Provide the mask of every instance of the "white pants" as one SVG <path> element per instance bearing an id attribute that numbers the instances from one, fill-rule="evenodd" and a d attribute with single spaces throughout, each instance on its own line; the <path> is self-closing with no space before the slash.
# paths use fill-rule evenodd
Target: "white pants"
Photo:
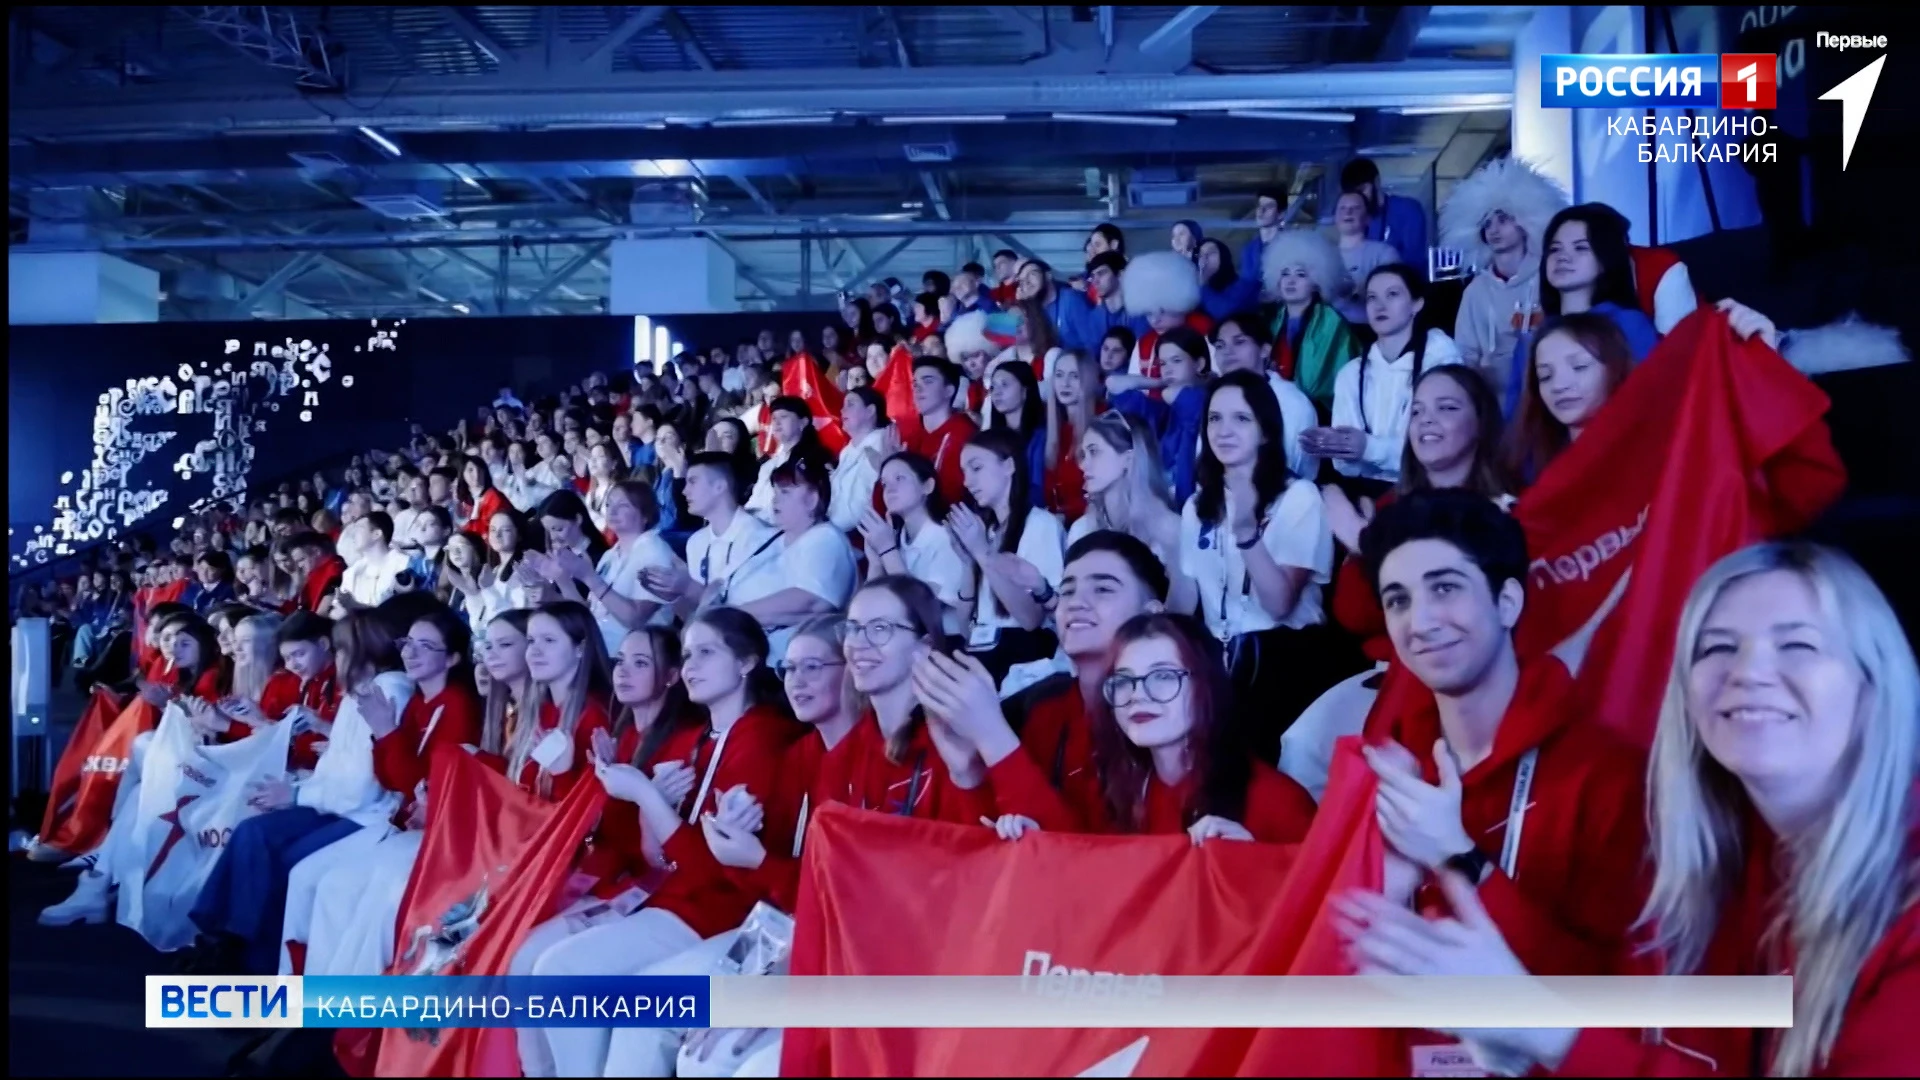
<path id="1" fill-rule="evenodd" d="M 384 973 L 392 961 L 396 919 L 424 836 L 420 831 L 391 832 L 382 824 L 360 830 L 297 864 L 290 879 L 288 911 L 283 939 L 307 943 L 304 975 L 375 975 Z M 305 906 L 296 932 L 294 901 L 296 881 Z M 290 958 L 283 946 L 282 974 L 290 973 Z"/>
<path id="2" fill-rule="evenodd" d="M 685 1029 L 659 1028 L 619 1028 L 612 1032 L 605 1073 L 608 1077 L 670 1077 L 676 1074 L 676 1059 L 687 1033 Z M 738 929 L 714 936 L 646 968 L 641 975 L 711 975 L 739 936 Z M 711 1058 L 716 1062 L 727 1055 L 717 1051 Z M 729 1037 L 724 1044 L 725 1049 L 731 1049 L 734 1037 Z"/>
<path id="3" fill-rule="evenodd" d="M 1342 737 L 1361 734 L 1379 691 L 1364 684 L 1381 676 L 1386 669 L 1384 663 L 1333 686 L 1307 707 L 1281 737 L 1279 770 L 1302 785 L 1317 802 L 1323 795 L 1328 780 L 1335 743 Z"/>
<path id="4" fill-rule="evenodd" d="M 643 908 L 621 919 L 575 932 L 564 915 L 535 928 L 510 964 L 510 974 L 531 974 L 535 976 L 636 975 L 701 943 L 701 937 L 678 917 L 666 911 Z M 519 1030 L 522 1070 L 527 1077 L 600 1077 L 605 1073 L 613 1030 L 608 1028 L 547 1028 Z"/>
<path id="5" fill-rule="evenodd" d="M 139 831 L 142 825 L 138 811 L 146 753 L 153 736 L 153 731 L 137 733 L 132 743 L 129 766 L 117 788 L 108 831 L 94 854 L 98 855 L 93 869 L 107 875 L 111 882 L 142 880 L 145 870 L 139 863 L 143 855 Z"/>
<path id="6" fill-rule="evenodd" d="M 735 1046 L 740 1033 L 724 1032 L 720 1045 L 704 1061 L 689 1047 L 683 1047 L 678 1055 L 675 1076 L 688 1078 L 777 1077 L 782 1038 L 782 1031 L 769 1029 L 760 1032 L 743 1046 Z"/>

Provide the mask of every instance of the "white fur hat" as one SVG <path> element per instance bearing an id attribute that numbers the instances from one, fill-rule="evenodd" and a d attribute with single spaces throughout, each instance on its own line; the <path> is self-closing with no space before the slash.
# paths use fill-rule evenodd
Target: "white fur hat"
<path id="1" fill-rule="evenodd" d="M 1902 344 L 1898 330 L 1868 323 L 1851 314 L 1844 319 L 1815 329 L 1790 331 L 1781 343 L 1781 352 L 1796 369 L 1809 376 L 1911 362 L 1912 356 Z"/>
<path id="2" fill-rule="evenodd" d="M 1304 267 L 1322 298 L 1332 300 L 1346 294 L 1351 288 L 1344 262 L 1332 241 L 1315 228 L 1287 228 L 1280 231 L 1274 240 L 1264 245 L 1261 268 L 1262 281 L 1269 296 L 1277 296 L 1282 270 L 1292 266 Z"/>
<path id="3" fill-rule="evenodd" d="M 955 319 L 946 330 L 944 337 L 948 359 L 958 364 L 964 356 L 974 353 L 986 353 L 990 358 L 1000 351 L 986 336 L 987 316 L 985 312 L 971 311 Z"/>
<path id="4" fill-rule="evenodd" d="M 1479 269 L 1489 263 L 1493 254 L 1481 235 L 1486 221 L 1495 210 L 1503 211 L 1516 220 L 1527 234 L 1531 254 L 1538 256 L 1547 226 L 1555 214 L 1571 203 L 1559 186 L 1521 159 L 1506 157 L 1489 162 L 1457 185 L 1439 212 L 1440 244 L 1463 253 L 1469 264 Z"/>
<path id="5" fill-rule="evenodd" d="M 1196 266 L 1184 256 L 1172 251 L 1153 251 L 1129 260 L 1121 278 L 1121 289 L 1127 314 L 1143 317 L 1158 312 L 1188 313 L 1199 307 L 1201 284 Z"/>

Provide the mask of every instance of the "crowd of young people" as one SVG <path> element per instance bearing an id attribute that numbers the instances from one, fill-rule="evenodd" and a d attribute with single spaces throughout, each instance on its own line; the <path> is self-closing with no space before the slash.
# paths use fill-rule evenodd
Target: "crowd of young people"
<path id="1" fill-rule="evenodd" d="M 1611 207 L 1565 205 L 1524 165 L 1501 161 L 1470 180 L 1440 216 L 1443 235 L 1478 265 L 1452 333 L 1427 321 L 1424 220 L 1381 192 L 1377 169 L 1350 168 L 1332 236 L 1283 225 L 1285 193 L 1264 194 L 1241 260 L 1182 221 L 1164 251 L 1133 256 L 1110 225 L 1089 235 L 1084 277 L 1011 254 L 927 276 L 905 311 L 881 284 L 814 343 L 798 332 L 586 384 L 532 409 L 506 389 L 469 424 L 284 490 L 247 519 L 196 522 L 123 605 L 119 566 L 91 576 L 72 663 L 98 673 L 117 619 L 132 625 L 139 700 L 180 703 L 205 742 L 232 743 L 294 725 L 285 776 L 263 781 L 190 905 L 198 971 L 375 974 L 394 964 L 396 919 L 435 799 L 427 764 L 439 747 L 465 747 L 540 800 L 594 775 L 611 800 L 576 868 L 586 887 L 525 938 L 514 972 L 571 975 L 709 971 L 756 902 L 793 911 L 809 813 L 827 803 L 995 830 L 1010 843 L 1036 831 L 1189 835 L 1193 842 L 1298 843 L 1310 831 L 1332 741 L 1367 725 L 1382 663 L 1396 660 L 1425 691 L 1368 730 L 1387 888 L 1339 902 L 1357 968 L 1411 974 L 1795 971 L 1797 1025 L 1785 1033 L 1454 1032 L 1483 1060 L 1568 1074 L 1872 1075 L 1917 1064 L 1896 1019 L 1920 1003 L 1915 784 L 1920 774 L 1920 672 L 1885 597 L 1843 554 L 1782 541 L 1731 553 L 1691 586 L 1651 754 L 1578 717 L 1569 699 L 1595 622 L 1543 658 L 1524 658 L 1513 640 L 1530 591 L 1527 540 L 1510 513 L 1698 299 L 1671 253 L 1635 248 Z M 518 1034 L 525 1075 L 673 1075 L 685 1033 L 557 1027 Z M 43 922 L 105 920 L 115 892 L 144 887 L 120 837 L 139 800 L 121 793 L 107 834 L 87 851 L 41 843 L 34 858 L 75 860 L 81 883 Z M 778 1052 L 778 1032 L 745 1034 L 701 1068 L 752 1075 Z M 1723 300 L 1734 334 L 1777 342 L 1764 316 Z M 1807 467 L 1842 477 L 1822 435 Z"/>

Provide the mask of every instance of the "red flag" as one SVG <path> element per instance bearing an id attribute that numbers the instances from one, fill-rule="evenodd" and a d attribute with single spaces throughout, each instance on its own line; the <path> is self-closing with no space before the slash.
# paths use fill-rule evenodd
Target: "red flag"
<path id="1" fill-rule="evenodd" d="M 134 738 L 155 728 L 161 712 L 138 695 L 121 707 L 112 692 L 98 687 L 63 753 L 55 774 L 53 790 L 42 825 L 41 842 L 53 848 L 78 855 L 95 851 L 106 838 L 120 784 L 131 763 Z"/>
<path id="2" fill-rule="evenodd" d="M 788 358 L 782 370 L 782 393 L 806 401 L 813 419 L 814 426 L 826 448 L 837 457 L 849 440 L 840 425 L 840 414 L 844 396 L 841 390 L 821 377 L 818 365 L 810 355 L 803 353 Z"/>
<path id="3" fill-rule="evenodd" d="M 903 443 L 910 446 L 923 430 L 913 396 L 912 356 L 904 346 L 897 346 L 891 351 L 887 364 L 876 381 L 875 388 L 885 399 L 889 420 L 897 429 Z"/>
<path id="4" fill-rule="evenodd" d="M 586 835 L 600 815 L 606 796 L 597 779 L 585 778 L 557 805 L 532 797 L 460 748 L 449 746 L 435 751 L 429 780 L 430 806 L 426 833 L 402 903 L 396 934 L 396 956 L 389 975 L 503 975 L 529 930 L 547 916 Z M 426 1077 L 519 1076 L 511 1030 L 447 1029 L 433 1032 L 381 1031 L 373 1075 Z M 351 1031 L 335 1044 L 343 1059 L 357 1053 Z"/>
<path id="5" fill-rule="evenodd" d="M 1647 746 L 1670 668 L 1679 613 L 1695 580 L 1716 560 L 1746 545 L 1803 527 L 1838 498 L 1846 479 L 1824 422 L 1828 396 L 1761 342 L 1735 340 L 1722 313 L 1705 308 L 1684 320 L 1625 382 L 1581 437 L 1553 461 L 1515 507 L 1533 557 L 1525 612 L 1515 639 L 1524 657 L 1539 655 L 1563 642 L 1590 621 L 1630 566 L 1634 571 L 1617 606 L 1601 624 L 1580 669 L 1578 700 L 1588 702 L 1592 715 Z"/>
<path id="6" fill-rule="evenodd" d="M 1022 975 L 1045 953 L 1045 964 L 1130 975 L 1345 974 L 1322 909 L 1331 888 L 1379 887 L 1381 847 L 1373 816 L 1372 777 L 1350 739 L 1341 748 L 1322 815 L 1301 847 L 1219 842 L 1195 849 L 1185 836 L 1119 837 L 1039 833 L 1010 845 L 989 831 L 823 805 L 809 824 L 791 969 L 797 975 Z M 781 1075 L 819 1076 L 1076 1075 L 1145 1041 L 1135 1070 L 1142 1075 L 1232 1075 L 1249 1048 L 1250 1035 L 1200 1030 L 790 1030 L 784 1037 Z M 1340 1075 L 1345 1054 L 1318 1055 L 1293 1048 L 1294 1062 Z"/>

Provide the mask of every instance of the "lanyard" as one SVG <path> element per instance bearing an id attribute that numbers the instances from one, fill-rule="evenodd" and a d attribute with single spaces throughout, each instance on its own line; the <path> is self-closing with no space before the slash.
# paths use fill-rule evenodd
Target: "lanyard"
<path id="1" fill-rule="evenodd" d="M 748 567 L 763 553 L 779 540 L 783 534 L 777 531 L 770 536 L 741 563 L 737 567 L 731 564 L 731 554 L 734 546 L 729 543 L 728 554 L 729 568 L 726 573 L 719 591 L 716 603 L 721 606 L 726 605 L 736 577 Z"/>
<path id="2" fill-rule="evenodd" d="M 446 705 L 436 707 L 428 723 L 425 727 L 416 751 L 416 756 L 425 756 L 429 741 L 445 711 Z"/>
<path id="3" fill-rule="evenodd" d="M 689 824 L 697 824 L 701 811 L 710 792 L 731 728 L 718 734 L 712 754 L 687 819 Z"/>
<path id="4" fill-rule="evenodd" d="M 1517 863 L 1525 815 L 1530 804 L 1529 799 L 1537 762 L 1538 748 L 1527 750 L 1517 764 L 1513 791 L 1500 860 L 1500 869 L 1510 879 L 1517 879 Z"/>

